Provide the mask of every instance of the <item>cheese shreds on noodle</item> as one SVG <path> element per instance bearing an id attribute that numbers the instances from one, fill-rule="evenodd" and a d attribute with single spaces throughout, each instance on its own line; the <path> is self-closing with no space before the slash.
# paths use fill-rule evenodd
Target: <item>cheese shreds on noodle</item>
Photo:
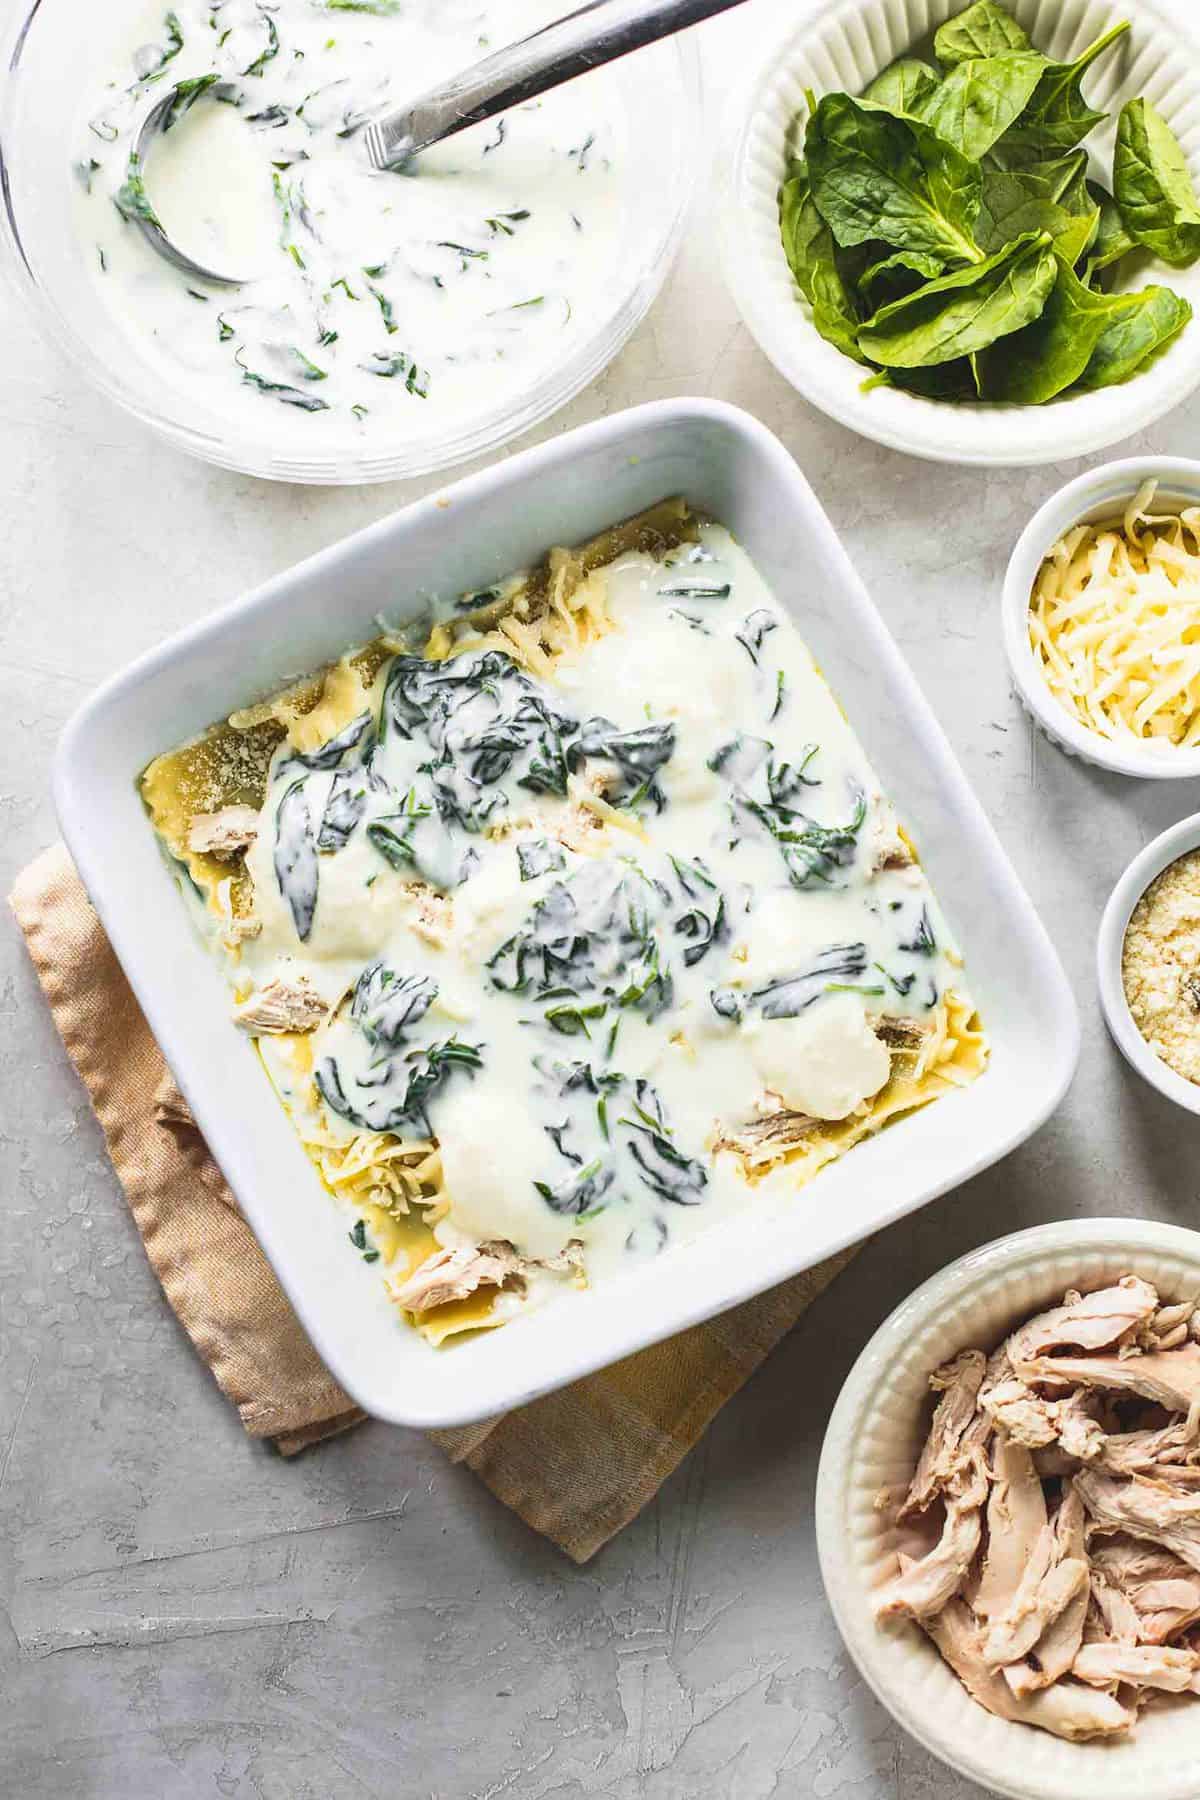
<path id="1" fill-rule="evenodd" d="M 1156 483 L 1144 484 L 1119 522 L 1078 525 L 1056 544 L 1042 564 L 1029 605 L 1030 644 L 1051 694 L 1082 726 L 1111 741 L 1187 750 L 1200 744 L 1200 507 L 1164 514 L 1152 513 Z"/>

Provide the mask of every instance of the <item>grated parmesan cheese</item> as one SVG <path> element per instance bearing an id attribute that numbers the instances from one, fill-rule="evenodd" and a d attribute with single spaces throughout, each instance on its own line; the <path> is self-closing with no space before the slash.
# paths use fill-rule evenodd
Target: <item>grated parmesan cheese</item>
<path id="1" fill-rule="evenodd" d="M 1151 884 L 1133 911 L 1124 942 L 1122 964 L 1123 987 L 1136 1025 L 1154 1052 L 1183 1078 L 1200 1084 L 1200 850 L 1189 852 L 1168 867 Z"/>
<path id="2" fill-rule="evenodd" d="M 1077 526 L 1055 545 L 1044 562 L 1030 599 L 1029 641 L 1051 694 L 1079 723 L 1106 739 L 1171 748 L 1193 748 L 1200 744 L 1200 507 L 1156 516 L 1151 513 L 1156 483 L 1148 483 L 1138 492 L 1121 522 Z"/>

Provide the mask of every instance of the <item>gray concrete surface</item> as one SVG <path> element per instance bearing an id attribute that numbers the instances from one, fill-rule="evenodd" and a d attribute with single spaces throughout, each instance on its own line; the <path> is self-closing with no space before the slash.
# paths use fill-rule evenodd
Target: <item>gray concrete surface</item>
<path id="1" fill-rule="evenodd" d="M 708 392 L 750 407 L 778 432 L 808 473 L 930 697 L 1067 963 L 1084 1019 L 1084 1055 L 1075 1088 L 1054 1121 L 1006 1163 L 874 1241 L 726 1411 L 651 1508 L 585 1570 L 574 1569 L 419 1437 L 372 1423 L 290 1464 L 248 1440 L 173 1320 L 145 1260 L 86 1102 L 57 1042 L 11 919 L 0 922 L 0 1788 L 5 1800 L 351 1800 L 361 1795 L 420 1800 L 964 1800 L 980 1791 L 937 1765 L 886 1717 L 850 1667 L 822 1598 L 810 1518 L 822 1426 L 846 1369 L 883 1315 L 919 1281 L 965 1248 L 1038 1220 L 1114 1212 L 1200 1222 L 1200 1129 L 1127 1072 L 1102 1031 L 1092 976 L 1093 931 L 1113 879 L 1144 840 L 1200 803 L 1200 785 L 1131 785 L 1068 761 L 1035 736 L 1007 690 L 997 590 L 1013 540 L 1035 506 L 1079 466 L 989 475 L 932 468 L 859 442 L 794 397 L 756 351 L 713 269 L 703 195 L 686 252 L 663 300 L 619 361 L 552 429 L 652 396 Z M 277 488 L 206 469 L 161 447 L 82 385 L 0 296 L 0 407 L 0 880 L 55 837 L 47 777 L 56 733 L 93 683 L 221 600 L 414 495 L 416 486 L 335 492 Z M 718 91 L 751 25 L 783 0 L 760 1 L 709 30 L 709 87 Z M 1200 423 L 1189 405 L 1127 448 L 1200 455 Z"/>

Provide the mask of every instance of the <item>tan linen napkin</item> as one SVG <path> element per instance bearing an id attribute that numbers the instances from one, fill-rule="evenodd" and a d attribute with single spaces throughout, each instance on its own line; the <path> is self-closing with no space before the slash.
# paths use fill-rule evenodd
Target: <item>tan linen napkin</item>
<path id="1" fill-rule="evenodd" d="M 18 878 L 10 900 L 65 1047 L 90 1096 L 147 1252 L 171 1306 L 251 1435 L 269 1437 L 285 1456 L 350 1427 L 365 1417 L 319 1361 L 200 1135 L 150 1032 L 64 847 L 48 850 Z M 849 1259 L 849 1251 L 740 1307 L 510 1414 L 471 1427 L 430 1433 L 454 1461 L 469 1465 L 505 1504 L 579 1563 L 588 1559 L 647 1503 L 714 1416 Z"/>

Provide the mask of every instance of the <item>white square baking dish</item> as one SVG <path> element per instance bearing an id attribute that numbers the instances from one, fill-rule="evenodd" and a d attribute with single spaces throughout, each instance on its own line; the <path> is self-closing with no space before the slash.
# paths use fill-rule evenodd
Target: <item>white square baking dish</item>
<path id="1" fill-rule="evenodd" d="M 320 1355 L 356 1402 L 382 1419 L 417 1428 L 465 1423 L 518 1405 L 749 1298 L 908 1213 L 992 1163 L 1030 1135 L 1062 1100 L 1078 1058 L 1078 1018 L 1059 960 L 924 699 L 802 474 L 777 440 L 748 414 L 707 400 L 674 400 L 641 407 L 575 431 L 465 480 L 320 553 L 150 653 L 91 697 L 64 732 L 55 766 L 55 795 L 63 833 L 113 945 L 209 1145 Z M 433 594 L 479 589 L 537 558 L 550 544 L 577 542 L 675 492 L 730 526 L 794 616 L 911 831 L 967 959 L 967 976 L 993 1043 L 985 1077 L 856 1148 L 780 1209 L 747 1212 L 659 1262 L 585 1294 L 573 1294 L 498 1331 L 437 1351 L 403 1325 L 372 1270 L 345 1250 L 346 1218 L 326 1194 L 267 1083 L 252 1046 L 229 1026 L 227 991 L 174 889 L 134 783 L 155 754 L 375 633 L 377 614 L 401 622 Z"/>

